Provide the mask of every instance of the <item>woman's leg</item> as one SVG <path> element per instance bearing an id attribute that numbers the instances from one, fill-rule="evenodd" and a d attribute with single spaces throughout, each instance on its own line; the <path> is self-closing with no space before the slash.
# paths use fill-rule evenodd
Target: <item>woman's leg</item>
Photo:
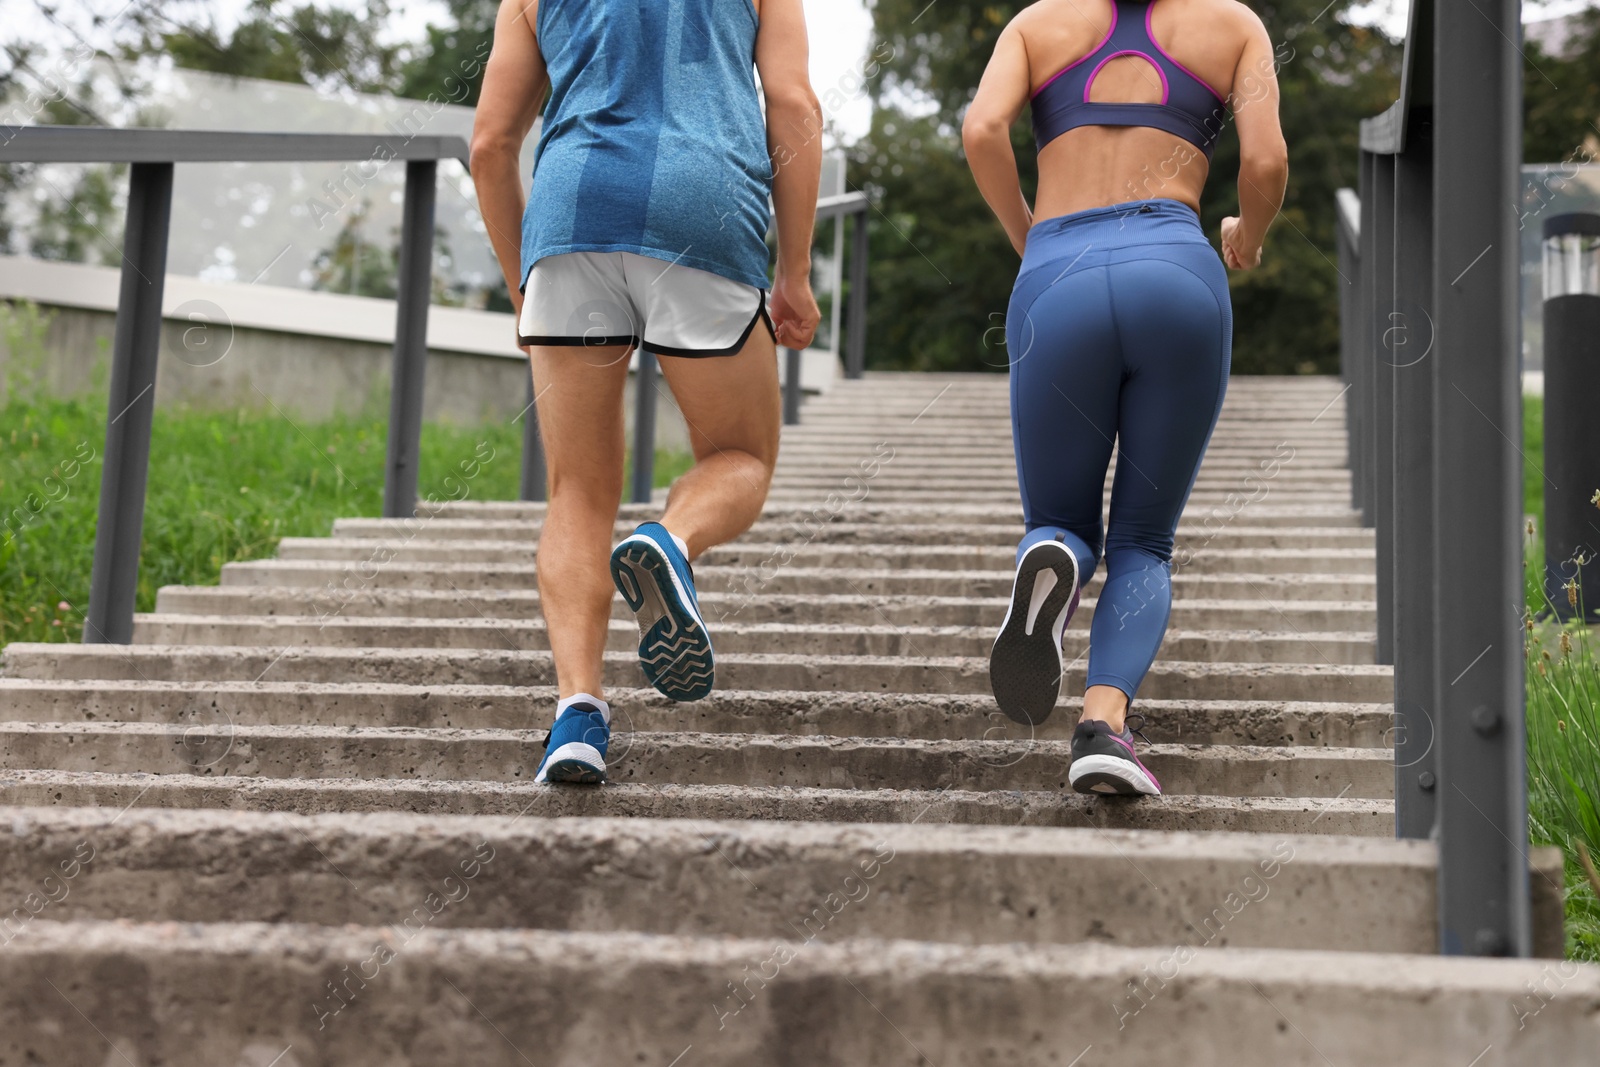
<path id="1" fill-rule="evenodd" d="M 1107 573 L 1093 619 L 1085 719 L 1104 719 L 1115 733 L 1122 730 L 1125 711 L 1160 648 L 1172 606 L 1170 566 L 1176 528 L 1197 474 L 1224 397 L 1230 360 L 1232 323 L 1222 268 L 1210 246 L 1173 249 L 1170 258 L 1140 260 L 1116 265 L 1110 279 L 1127 372 L 1119 400 L 1119 446 L 1105 549 Z"/>

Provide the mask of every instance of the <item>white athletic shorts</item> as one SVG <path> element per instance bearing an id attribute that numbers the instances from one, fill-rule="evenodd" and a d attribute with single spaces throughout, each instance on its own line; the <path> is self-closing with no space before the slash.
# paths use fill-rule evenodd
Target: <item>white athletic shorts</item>
<path id="1" fill-rule="evenodd" d="M 544 257 L 529 270 L 518 328 L 520 344 L 547 346 L 639 346 L 656 355 L 694 357 L 733 355 L 741 351 L 759 320 L 772 332 L 763 290 L 701 270 L 627 252 L 575 252 Z"/>

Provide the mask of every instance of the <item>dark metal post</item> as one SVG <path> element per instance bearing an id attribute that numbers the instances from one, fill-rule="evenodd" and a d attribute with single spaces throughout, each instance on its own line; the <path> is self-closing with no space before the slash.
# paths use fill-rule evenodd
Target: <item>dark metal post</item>
<path id="1" fill-rule="evenodd" d="M 1342 189 L 1338 191 L 1339 205 L 1339 224 L 1336 229 L 1337 239 L 1338 273 L 1340 277 L 1340 365 L 1341 379 L 1345 384 L 1344 397 L 1346 416 L 1347 468 L 1351 470 L 1351 508 L 1359 508 L 1355 473 L 1356 465 L 1353 427 L 1356 423 L 1356 406 L 1354 398 L 1355 363 L 1361 358 L 1360 337 L 1365 329 L 1360 320 L 1360 206 L 1354 190 Z"/>
<path id="2" fill-rule="evenodd" d="M 863 209 L 855 214 L 851 261 L 846 360 L 846 378 L 859 379 L 864 375 L 867 334 L 867 313 L 869 238 L 867 209 Z"/>
<path id="3" fill-rule="evenodd" d="M 1433 715 L 1437 706 L 1433 657 L 1434 560 L 1433 499 L 1433 324 L 1433 169 L 1431 120 L 1425 112 L 1414 117 L 1407 136 L 1405 151 L 1396 157 L 1395 194 L 1396 234 L 1395 262 L 1397 333 L 1389 350 L 1394 382 L 1393 571 L 1396 804 L 1396 834 L 1403 838 L 1427 838 L 1434 828 L 1437 798 Z"/>
<path id="4" fill-rule="evenodd" d="M 1391 155 L 1375 156 L 1371 189 L 1373 226 L 1363 226 L 1363 234 L 1370 234 L 1365 276 L 1372 289 L 1372 306 L 1376 313 L 1369 328 L 1368 357 L 1371 367 L 1372 411 L 1373 423 L 1367 437 L 1371 452 L 1370 466 L 1372 485 L 1370 513 L 1375 532 L 1377 622 L 1376 663 L 1392 663 L 1394 642 L 1393 594 L 1394 559 L 1393 488 L 1394 462 L 1394 401 L 1393 350 L 1404 331 L 1397 317 L 1395 284 L 1396 278 L 1395 157 Z"/>
<path id="5" fill-rule="evenodd" d="M 802 395 L 801 380 L 802 351 L 794 348 L 784 348 L 785 360 L 783 398 L 783 423 L 787 425 L 799 425 Z"/>
<path id="6" fill-rule="evenodd" d="M 415 513 L 427 350 L 427 323 L 431 293 L 431 278 L 437 163 L 432 160 L 407 162 L 396 300 L 396 331 L 393 351 L 391 409 L 388 431 L 384 517 L 409 517 Z"/>
<path id="7" fill-rule="evenodd" d="M 546 499 L 547 487 L 547 475 L 532 377 L 528 374 L 527 404 L 523 413 L 523 451 L 520 484 L 520 499 L 524 501 L 542 501 Z"/>
<path id="8" fill-rule="evenodd" d="M 637 354 L 637 370 L 635 384 L 635 432 L 631 500 L 635 503 L 649 503 L 652 494 L 655 441 L 656 406 L 656 356 L 641 347 Z"/>
<path id="9" fill-rule="evenodd" d="M 1438 3 L 1434 8 L 1435 275 L 1434 448 L 1435 546 L 1438 580 L 1435 591 L 1440 943 L 1445 954 L 1528 956 L 1531 950 L 1521 613 L 1521 405 L 1519 363 L 1519 248 L 1516 207 L 1520 200 L 1522 71 L 1519 0 L 1479 0 L 1472 4 Z"/>
<path id="10" fill-rule="evenodd" d="M 1374 153 L 1362 151 L 1359 172 L 1361 255 L 1359 263 L 1358 294 L 1358 357 L 1353 365 L 1352 407 L 1355 418 L 1348 428 L 1352 458 L 1353 490 L 1363 526 L 1373 526 L 1372 471 L 1373 362 L 1371 341 L 1376 315 L 1371 277 L 1380 254 L 1374 239 L 1376 220 L 1375 174 L 1378 162 Z"/>
<path id="11" fill-rule="evenodd" d="M 174 171 L 173 163 L 136 163 L 131 166 L 118 307 L 114 330 L 108 414 L 90 596 L 83 636 L 84 643 L 131 643 L 153 418 Z"/>
<path id="12" fill-rule="evenodd" d="M 1567 214 L 1546 219 L 1544 267 L 1545 476 L 1545 594 L 1559 619 L 1569 620 L 1581 614 L 1586 622 L 1600 622 L 1600 520 L 1591 497 L 1600 487 L 1600 441 L 1596 440 L 1593 407 L 1600 394 L 1600 359 L 1595 358 L 1595 338 L 1600 336 L 1600 214 Z M 1576 597 L 1569 597 L 1567 583 L 1576 582 Z"/>

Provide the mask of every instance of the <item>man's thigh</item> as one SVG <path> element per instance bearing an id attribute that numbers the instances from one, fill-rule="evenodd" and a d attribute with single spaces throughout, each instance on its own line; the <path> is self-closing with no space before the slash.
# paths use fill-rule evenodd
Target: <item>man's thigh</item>
<path id="1" fill-rule="evenodd" d="M 608 490 L 614 484 L 619 495 L 626 447 L 622 402 L 631 351 L 627 346 L 587 347 L 533 347 L 530 358 L 541 433 L 552 490 L 569 479 L 578 485 Z"/>
<path id="2" fill-rule="evenodd" d="M 692 449 L 697 459 L 721 451 L 737 450 L 751 454 L 769 466 L 776 461 L 781 420 L 781 404 L 774 343 L 764 325 L 758 325 L 749 335 L 742 349 L 736 355 L 697 357 L 658 356 L 663 374 L 688 425 Z"/>

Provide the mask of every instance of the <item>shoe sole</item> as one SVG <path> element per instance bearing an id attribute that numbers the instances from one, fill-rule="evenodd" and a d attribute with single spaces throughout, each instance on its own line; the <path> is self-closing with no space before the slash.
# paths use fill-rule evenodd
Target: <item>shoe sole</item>
<path id="1" fill-rule="evenodd" d="M 641 668 L 652 686 L 667 697 L 682 702 L 702 699 L 712 691 L 714 680 L 714 659 L 709 635 L 691 597 L 658 544 L 649 536 L 633 535 L 621 542 L 611 555 L 610 568 L 615 585 L 636 616 L 641 636 L 638 651 Z"/>
<path id="2" fill-rule="evenodd" d="M 596 748 L 584 742 L 567 742 L 550 753 L 534 782 L 589 784 L 603 783 L 608 779 L 604 759 Z"/>
<path id="3" fill-rule="evenodd" d="M 1041 724 L 1052 712 L 1060 696 L 1063 668 L 1060 640 L 1067 611 L 1077 591 L 1078 569 L 1074 555 L 1061 543 L 1049 540 L 1030 547 L 1019 563 L 1010 605 L 990 657 L 991 689 L 1001 710 L 1012 720 L 1029 725 Z M 1039 577 L 1047 571 L 1056 579 L 1034 614 L 1031 633 L 1027 624 Z"/>
<path id="4" fill-rule="evenodd" d="M 1134 762 L 1128 759 L 1112 755 L 1092 754 L 1073 760 L 1069 768 L 1069 781 L 1077 793 L 1096 795 L 1151 796 L 1162 795 L 1156 782 Z"/>

